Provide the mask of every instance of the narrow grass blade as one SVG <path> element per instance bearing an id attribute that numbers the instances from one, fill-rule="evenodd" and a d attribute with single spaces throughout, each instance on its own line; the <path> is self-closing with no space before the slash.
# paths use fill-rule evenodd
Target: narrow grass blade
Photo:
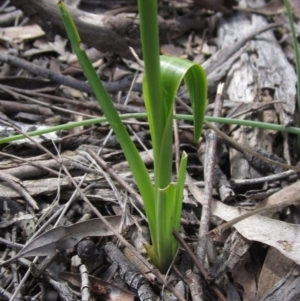
<path id="1" fill-rule="evenodd" d="M 150 229 L 155 231 L 156 227 L 155 220 L 154 189 L 147 170 L 135 146 L 130 137 L 117 112 L 108 94 L 102 84 L 89 59 L 84 50 L 81 49 L 80 42 L 80 38 L 75 25 L 66 7 L 62 1 L 58 2 L 59 7 L 65 28 L 74 50 L 91 87 L 98 101 L 118 140 L 123 150 L 141 194 L 143 200 L 145 204 L 145 208 L 147 215 Z"/>
<path id="2" fill-rule="evenodd" d="M 300 135 L 300 128 L 294 127 L 285 127 L 281 125 L 254 121 L 241 119 L 235 119 L 219 117 L 205 116 L 206 121 L 224 124 L 233 124 L 246 126 L 269 130 L 272 130 L 289 133 L 297 135 Z M 102 117 L 98 118 L 88 119 L 87 120 L 72 122 L 65 124 L 59 125 L 30 132 L 26 133 L 32 137 L 42 135 L 53 132 L 72 129 L 78 127 L 96 125 L 94 124 L 104 123 L 108 121 L 106 117 Z M 134 118 L 139 119 L 143 119 L 147 118 L 147 113 L 130 113 L 128 114 L 123 114 L 118 116 L 123 120 Z M 0 138 L 0 145 L 3 144 L 13 142 L 25 138 L 25 136 L 20 134 L 21 135 L 16 135 Z M 172 117 L 178 120 L 193 121 L 193 115 L 177 114 Z"/>

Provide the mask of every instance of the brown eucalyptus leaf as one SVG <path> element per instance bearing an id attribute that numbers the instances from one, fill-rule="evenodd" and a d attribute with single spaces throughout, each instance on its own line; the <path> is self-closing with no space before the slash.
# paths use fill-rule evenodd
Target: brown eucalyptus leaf
<path id="1" fill-rule="evenodd" d="M 135 294 L 120 288 L 99 278 L 89 275 L 89 287 L 90 291 L 97 295 L 101 295 L 101 300 L 128 301 L 133 301 Z M 79 288 L 81 287 L 81 278 L 80 274 L 78 274 L 67 272 L 63 272 L 60 274 L 60 278 Z"/>
<path id="2" fill-rule="evenodd" d="M 50 230 L 42 234 L 27 244 L 13 259 L 21 257 L 34 256 L 45 256 L 54 254 L 58 250 L 65 250 L 73 247 L 82 239 L 88 236 L 94 237 L 97 236 L 101 237 L 113 235 L 113 232 L 109 230 L 103 222 L 99 219 L 92 219 L 90 220 L 74 224 L 70 226 L 60 226 Z M 106 219 L 117 232 L 120 226 L 121 216 L 114 216 L 108 217 Z"/>
<path id="3" fill-rule="evenodd" d="M 268 251 L 261 270 L 260 273 L 257 285 L 257 300 L 262 300 L 275 285 L 285 277 L 287 276 L 289 272 L 293 269 L 294 262 L 286 257 L 286 256 L 282 254 L 275 248 L 269 247 Z"/>

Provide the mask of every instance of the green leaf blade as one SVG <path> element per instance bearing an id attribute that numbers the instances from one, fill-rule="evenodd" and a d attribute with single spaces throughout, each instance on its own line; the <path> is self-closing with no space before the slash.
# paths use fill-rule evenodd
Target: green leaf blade
<path id="1" fill-rule="evenodd" d="M 161 56 L 161 69 L 165 110 L 165 117 L 166 119 L 174 103 L 176 94 L 183 79 L 188 89 L 192 106 L 194 119 L 194 137 L 195 141 L 198 141 L 201 135 L 206 107 L 207 87 L 207 82 L 204 69 L 199 65 L 188 60 L 180 58 L 167 56 Z"/>
<path id="2" fill-rule="evenodd" d="M 60 1 L 58 4 L 65 27 L 73 48 L 91 87 L 102 110 L 114 132 L 122 148 L 140 192 L 145 205 L 146 213 L 148 217 L 149 226 L 151 231 L 156 231 L 155 214 L 155 198 L 154 189 L 148 172 L 140 156 L 138 151 L 130 137 L 115 108 L 112 101 L 99 78 L 88 57 L 85 52 L 80 48 L 80 38 L 75 25 L 64 3 Z"/>
<path id="3" fill-rule="evenodd" d="M 184 153 L 180 166 L 180 172 L 177 184 L 171 182 L 172 173 L 173 155 L 172 147 L 173 141 L 172 133 L 173 109 L 176 93 L 183 79 L 185 79 L 191 97 L 191 101 L 194 112 L 195 138 L 199 139 L 201 132 L 204 115 L 207 87 L 204 71 L 200 66 L 186 60 L 163 56 L 159 58 L 158 26 L 157 17 L 157 0 L 138 0 L 142 44 L 146 73 L 143 83 L 144 95 L 153 146 L 155 183 L 152 185 L 148 172 L 137 150 L 119 116 L 108 94 L 105 90 L 85 52 L 81 49 L 79 36 L 75 26 L 64 4 L 59 0 L 59 6 L 63 20 L 74 50 L 86 76 L 105 115 L 115 133 L 130 167 L 144 202 L 153 244 L 147 247 L 148 252 L 156 266 L 162 271 L 166 271 L 172 261 L 177 249 L 177 244 L 172 234 L 173 229 L 179 230 L 184 182 L 184 178 L 187 161 L 186 155 Z"/>
<path id="4" fill-rule="evenodd" d="M 156 214 L 157 218 L 157 245 L 153 247 L 155 247 L 157 254 L 158 261 L 157 266 L 161 271 L 166 272 L 170 265 L 174 257 L 172 246 L 174 238 L 172 234 L 173 229 L 174 209 L 175 205 L 176 187 L 176 183 L 170 183 L 167 187 L 163 189 L 159 189 L 158 197 L 157 202 L 157 210 Z"/>
<path id="5" fill-rule="evenodd" d="M 194 140 L 197 142 L 200 138 L 202 131 L 205 115 L 206 108 L 207 88 L 207 81 L 204 69 L 198 64 L 193 64 L 189 69 L 186 74 L 184 80 L 189 92 L 193 111 L 194 121 Z"/>

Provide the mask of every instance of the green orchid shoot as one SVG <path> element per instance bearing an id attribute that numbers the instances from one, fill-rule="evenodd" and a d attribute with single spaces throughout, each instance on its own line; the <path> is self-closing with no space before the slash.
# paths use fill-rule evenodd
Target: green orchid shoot
<path id="1" fill-rule="evenodd" d="M 146 247 L 149 256 L 154 265 L 162 272 L 166 272 L 174 258 L 178 247 L 176 239 L 172 235 L 173 230 L 179 231 L 187 160 L 187 155 L 183 152 L 176 184 L 172 180 L 173 154 L 172 150 L 173 140 L 173 132 L 172 125 L 174 100 L 180 84 L 184 80 L 189 92 L 194 115 L 194 135 L 195 141 L 200 139 L 206 106 L 207 85 L 205 72 L 199 65 L 184 59 L 159 55 L 159 46 L 157 12 L 157 0 L 138 0 L 140 23 L 141 38 L 145 71 L 143 83 L 143 92 L 152 141 L 154 162 L 154 184 L 150 179 L 149 174 L 137 150 L 121 120 L 108 94 L 104 88 L 85 52 L 80 48 L 80 38 L 72 19 L 66 7 L 61 0 L 58 4 L 64 25 L 73 48 L 105 116 L 110 124 L 123 150 L 144 203 L 152 241 L 152 245 Z"/>

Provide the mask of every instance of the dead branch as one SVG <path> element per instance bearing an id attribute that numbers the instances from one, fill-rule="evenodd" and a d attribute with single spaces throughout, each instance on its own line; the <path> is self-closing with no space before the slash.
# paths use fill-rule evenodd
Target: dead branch
<path id="1" fill-rule="evenodd" d="M 116 15 L 106 14 L 95 14 L 86 12 L 69 6 L 69 10 L 76 25 L 83 43 L 96 48 L 100 51 L 114 53 L 129 58 L 133 58 L 128 46 L 134 48 L 138 54 L 140 49 L 139 26 L 137 14 L 120 13 Z M 59 11 L 55 0 L 11 0 L 11 3 L 21 10 L 31 21 L 40 25 L 47 34 L 49 38 L 53 38 L 57 34 L 65 37 L 66 35 L 61 19 Z M 167 43 L 173 36 L 177 36 L 190 29 L 201 29 L 202 26 L 198 16 L 186 16 L 178 18 L 175 18 L 166 22 L 163 18 L 159 17 L 160 35 L 161 43 Z"/>

